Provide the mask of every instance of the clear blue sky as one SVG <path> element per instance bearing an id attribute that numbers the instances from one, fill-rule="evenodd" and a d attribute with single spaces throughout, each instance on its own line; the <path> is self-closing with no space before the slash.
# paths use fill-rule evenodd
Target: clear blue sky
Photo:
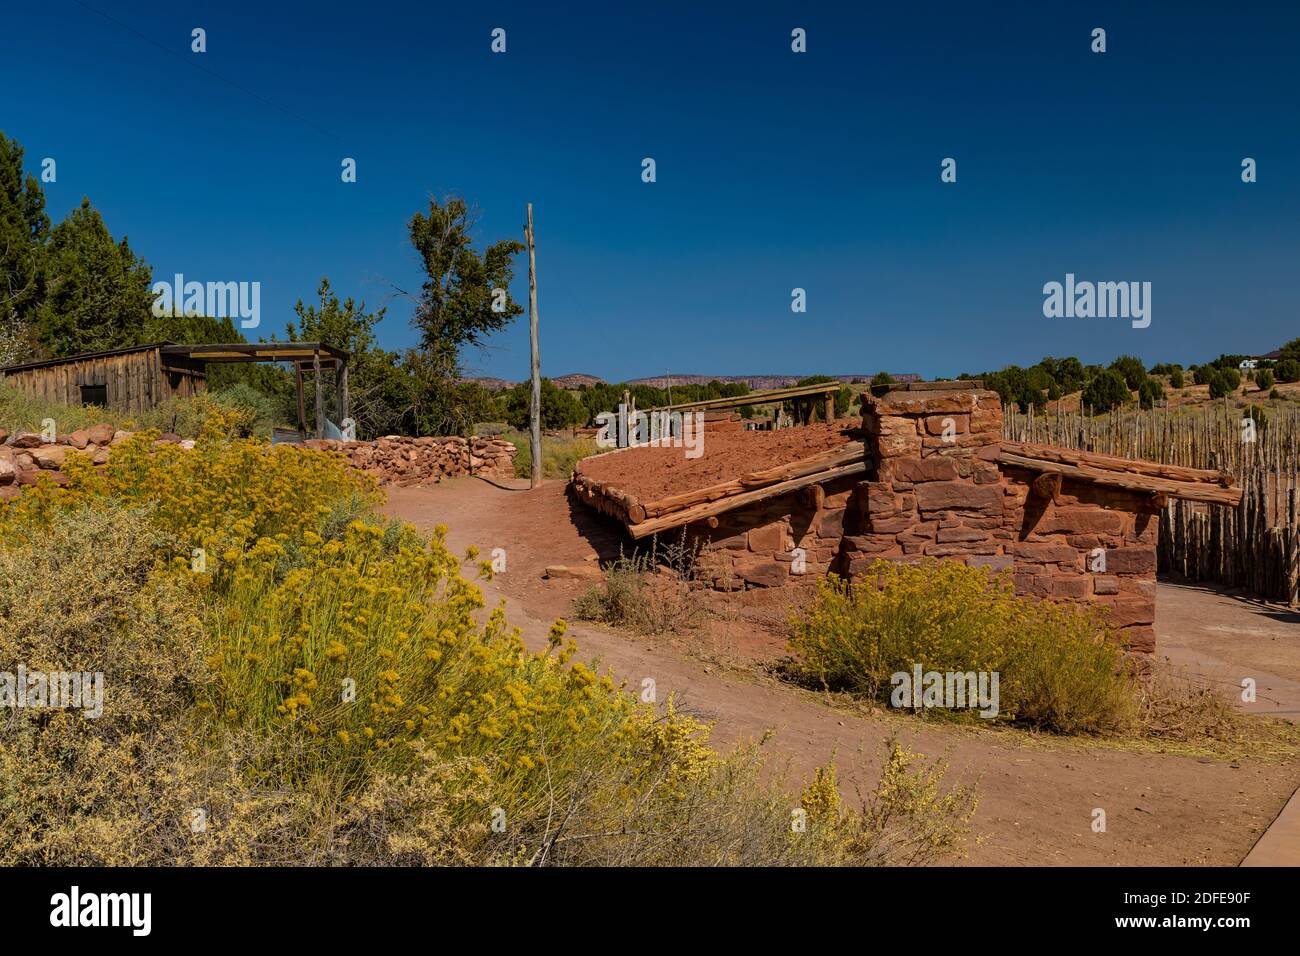
<path id="1" fill-rule="evenodd" d="M 159 277 L 262 282 L 262 333 L 277 332 L 325 274 L 340 293 L 390 307 L 380 338 L 390 349 L 412 344 L 409 300 L 391 298 L 391 285 L 416 291 L 422 277 L 404 225 L 431 193 L 457 192 L 482 207 L 480 240 L 520 236 L 526 201 L 535 203 L 544 373 L 590 372 L 612 380 L 664 373 L 845 373 L 889 369 L 933 376 L 1075 353 L 1087 363 L 1130 352 L 1150 361 L 1196 361 L 1227 352 L 1262 352 L 1300 334 L 1300 6 L 1294 3 L 714 4 L 483 4 L 85 0 L 130 30 L 72 0 L 6 1 L 0 33 L 0 128 L 26 146 L 29 168 L 55 157 L 59 182 L 45 187 L 56 222 L 86 194 Z M 1152 281 L 1152 326 L 1139 330 L 1122 321 L 1043 318 L 1041 286 L 1069 272 L 1083 279 Z M 528 372 L 528 326 L 523 320 L 466 360 L 471 372 L 520 379 Z M 526 302 L 526 257 L 519 257 L 512 295 Z M 190 54 L 190 30 L 207 29 L 208 53 Z M 340 182 L 342 157 L 358 159 L 359 182 Z M 790 313 L 791 288 L 807 289 L 808 313 Z M 940 161 L 957 158 L 958 183 L 940 183 Z M 491 29 L 507 29 L 507 54 L 489 52 Z M 792 28 L 808 30 L 808 53 L 790 52 Z M 1107 29 L 1107 53 L 1090 53 L 1090 31 Z M 1259 182 L 1242 184 L 1240 162 L 1257 159 Z M 641 183 L 641 159 L 656 158 L 658 182 Z"/>

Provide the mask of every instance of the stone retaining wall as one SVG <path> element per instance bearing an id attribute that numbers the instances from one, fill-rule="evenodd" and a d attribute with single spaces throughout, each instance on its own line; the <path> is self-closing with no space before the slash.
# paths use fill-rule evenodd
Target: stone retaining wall
<path id="1" fill-rule="evenodd" d="M 305 441 L 307 447 L 340 451 L 352 465 L 374 476 L 381 485 L 406 486 L 439 482 L 445 478 L 471 474 L 501 478 L 514 477 L 515 445 L 496 438 L 411 438 L 390 436 L 371 442 Z M 68 480 L 61 469 L 71 450 L 83 451 L 96 466 L 108 462 L 112 447 L 134 434 L 104 424 L 57 437 L 55 442 L 47 442 L 39 433 L 19 432 L 12 435 L 0 428 L 0 502 L 17 496 L 25 486 L 34 485 L 43 474 L 62 487 Z M 158 442 L 193 447 L 194 442 L 169 434 L 160 436 Z"/>
<path id="2" fill-rule="evenodd" d="M 328 440 L 310 440 L 304 443 L 307 447 L 339 451 L 347 457 L 352 465 L 374 476 L 381 485 L 408 486 L 435 483 L 446 478 L 472 474 L 486 477 L 511 478 L 515 476 L 514 459 L 518 449 L 511 443 L 499 438 L 422 437 L 387 436 L 370 442 L 351 442 Z"/>

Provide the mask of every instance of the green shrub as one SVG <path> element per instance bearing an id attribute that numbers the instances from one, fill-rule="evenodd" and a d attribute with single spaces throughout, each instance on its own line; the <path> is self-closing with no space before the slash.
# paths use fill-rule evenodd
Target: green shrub
<path id="1" fill-rule="evenodd" d="M 1164 400 L 1165 394 L 1163 387 L 1158 380 L 1151 378 L 1142 380 L 1139 390 L 1139 398 L 1140 406 L 1145 409 L 1154 408 L 1155 402 Z"/>
<path id="2" fill-rule="evenodd" d="M 1131 391 L 1136 391 L 1147 378 L 1147 371 L 1141 360 L 1133 356 L 1125 355 L 1119 357 L 1113 361 L 1109 368 L 1117 372 L 1123 377 L 1127 388 Z"/>
<path id="3" fill-rule="evenodd" d="M 1171 388 L 1180 389 L 1184 387 L 1184 376 L 1183 371 L 1179 368 L 1175 367 L 1169 374 Z"/>
<path id="4" fill-rule="evenodd" d="M 1090 409 L 1096 414 L 1105 413 L 1130 401 L 1131 397 L 1129 389 L 1122 375 L 1114 369 L 1107 369 L 1090 380 L 1083 390 L 1082 399 L 1084 406 Z"/>
<path id="5" fill-rule="evenodd" d="M 1272 371 L 1265 369 L 1260 369 L 1255 372 L 1254 381 L 1259 391 L 1267 391 L 1271 389 L 1274 383 L 1274 377 Z"/>
<path id="6" fill-rule="evenodd" d="M 1275 376 L 1278 382 L 1289 383 L 1300 381 L 1300 361 L 1290 358 L 1285 358 L 1278 362 L 1274 369 Z"/>
<path id="7" fill-rule="evenodd" d="M 676 573 L 664 573 L 657 571 L 658 564 L 650 554 L 639 554 L 631 557 L 622 556 L 605 570 L 605 578 L 602 583 L 588 589 L 575 602 L 574 613 L 577 618 L 631 629 L 640 633 L 655 635 L 673 634 L 697 626 L 703 618 L 703 607 L 691 594 L 688 587 L 689 569 L 683 567 Z"/>
<path id="8" fill-rule="evenodd" d="M 273 402 L 249 386 L 235 386 L 218 393 L 201 393 L 193 397 L 170 399 L 145 412 L 128 414 L 93 406 L 68 405 L 30 397 L 0 380 L 0 427 L 11 432 L 22 430 L 41 431 L 44 420 L 52 419 L 60 435 L 106 423 L 122 430 L 133 431 L 152 429 L 177 434 L 184 438 L 196 438 L 215 421 L 221 421 L 223 431 L 231 437 L 247 437 L 251 435 L 268 435 L 274 420 Z"/>
<path id="9" fill-rule="evenodd" d="M 1224 374 L 1223 370 L 1217 369 L 1212 371 L 1209 377 L 1209 394 L 1210 398 L 1215 399 L 1222 398 L 1234 392 L 1235 386 L 1231 384 L 1229 377 Z"/>
<path id="10" fill-rule="evenodd" d="M 911 674 L 918 665 L 923 672 L 999 673 L 999 717 L 1063 733 L 1094 733 L 1122 729 L 1132 718 L 1132 694 L 1121 667 L 1122 652 L 1095 609 L 1073 604 L 1029 601 L 1017 598 L 1009 581 L 957 563 L 927 561 L 914 567 L 880 560 L 853 586 L 831 578 L 821 583 L 813 605 L 791 621 L 790 646 L 800 659 L 796 669 L 804 679 L 885 702 L 890 698 L 893 674 Z M 948 716 L 974 718 L 975 710 L 969 709 Z"/>
<path id="11" fill-rule="evenodd" d="M 590 437 L 571 438 L 561 435 L 542 435 L 542 477 L 546 479 L 569 479 L 578 461 L 602 451 Z M 532 473 L 531 440 L 527 433 L 511 431 L 500 436 L 514 445 L 519 450 L 514 459 L 516 477 L 530 478 Z"/>

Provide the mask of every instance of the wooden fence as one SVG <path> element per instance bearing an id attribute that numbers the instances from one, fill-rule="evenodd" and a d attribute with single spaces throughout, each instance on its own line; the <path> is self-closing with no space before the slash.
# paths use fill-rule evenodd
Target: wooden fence
<path id="1" fill-rule="evenodd" d="M 1186 408 L 1131 409 L 1094 417 L 1078 412 L 1023 414 L 1010 409 L 1004 417 L 1004 437 L 1169 464 L 1230 471 L 1245 493 L 1236 509 L 1172 500 L 1160 517 L 1159 569 L 1193 581 L 1211 581 L 1248 591 L 1264 599 L 1296 605 L 1300 602 L 1300 523 L 1298 505 L 1300 478 L 1300 404 L 1244 407 L 1226 401 Z"/>

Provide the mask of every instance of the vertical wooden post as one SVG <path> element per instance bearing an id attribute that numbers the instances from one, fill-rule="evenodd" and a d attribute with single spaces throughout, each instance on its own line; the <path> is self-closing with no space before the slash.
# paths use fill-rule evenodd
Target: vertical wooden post
<path id="1" fill-rule="evenodd" d="M 335 374 L 336 402 L 336 414 L 338 418 L 338 425 L 342 428 L 349 415 L 348 378 L 348 368 L 346 362 L 340 360 L 336 365 Z"/>
<path id="2" fill-rule="evenodd" d="M 531 354 L 531 403 L 530 416 L 531 438 L 531 472 L 530 487 L 535 488 L 540 485 L 542 464 L 540 413 L 541 393 L 540 382 L 539 325 L 536 289 L 536 270 L 532 204 L 528 202 L 526 234 L 529 258 L 529 303 Z"/>
<path id="3" fill-rule="evenodd" d="M 305 437 L 306 431 L 305 395 L 304 390 L 303 371 L 301 363 L 295 362 L 296 376 L 296 389 L 298 424 L 298 431 Z"/>
<path id="4" fill-rule="evenodd" d="M 316 439 L 325 439 L 325 427 L 324 394 L 322 388 L 320 354 L 318 348 L 313 355 L 313 366 L 315 391 Z"/>
<path id="5" fill-rule="evenodd" d="M 835 419 L 835 393 L 827 393 L 825 397 L 825 403 L 824 407 L 825 419 L 826 423 L 832 423 Z"/>

